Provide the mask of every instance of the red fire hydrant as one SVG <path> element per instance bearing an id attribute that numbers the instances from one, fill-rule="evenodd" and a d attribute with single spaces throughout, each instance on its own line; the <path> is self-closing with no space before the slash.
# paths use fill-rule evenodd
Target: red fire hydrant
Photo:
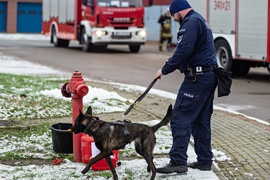
<path id="1" fill-rule="evenodd" d="M 64 84 L 61 89 L 61 92 L 63 96 L 68 98 L 72 96 L 72 124 L 75 124 L 75 121 L 78 115 L 80 110 L 83 112 L 83 96 L 87 95 L 87 94 L 89 90 L 85 83 L 84 79 L 79 71 L 75 71 L 72 76 L 69 82 Z M 73 134 L 73 147 L 74 161 L 77 162 L 82 162 L 81 155 L 81 141 L 82 133 L 78 133 L 80 134 Z"/>

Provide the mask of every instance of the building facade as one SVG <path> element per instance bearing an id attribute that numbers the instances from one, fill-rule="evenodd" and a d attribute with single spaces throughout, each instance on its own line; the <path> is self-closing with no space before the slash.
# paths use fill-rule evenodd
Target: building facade
<path id="1" fill-rule="evenodd" d="M 15 33 L 40 33 L 41 31 L 42 13 L 42 0 L 0 0 L 0 32 Z"/>

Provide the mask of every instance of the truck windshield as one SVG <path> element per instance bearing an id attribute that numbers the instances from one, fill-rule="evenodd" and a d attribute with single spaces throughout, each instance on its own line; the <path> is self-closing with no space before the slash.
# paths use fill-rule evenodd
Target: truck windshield
<path id="1" fill-rule="evenodd" d="M 141 7 L 142 5 L 142 0 L 97 0 L 98 4 L 98 6 L 103 7 Z"/>

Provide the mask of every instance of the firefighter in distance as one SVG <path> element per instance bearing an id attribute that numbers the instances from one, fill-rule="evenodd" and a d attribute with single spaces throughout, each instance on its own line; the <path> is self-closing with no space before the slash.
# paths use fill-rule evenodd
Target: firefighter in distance
<path id="1" fill-rule="evenodd" d="M 162 51 L 162 48 L 165 41 L 167 41 L 167 42 L 166 46 L 168 51 L 171 45 L 172 38 L 171 25 L 171 18 L 169 9 L 167 9 L 165 13 L 161 14 L 160 18 L 159 18 L 158 22 L 160 25 L 160 34 L 159 47 L 159 51 Z"/>

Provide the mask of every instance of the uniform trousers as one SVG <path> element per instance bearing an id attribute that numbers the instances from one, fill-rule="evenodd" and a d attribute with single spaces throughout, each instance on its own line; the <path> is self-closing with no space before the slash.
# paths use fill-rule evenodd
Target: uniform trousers
<path id="1" fill-rule="evenodd" d="M 187 166 L 187 158 L 188 160 L 187 150 L 191 135 L 193 136 L 194 140 L 194 146 L 195 152 L 197 156 L 197 162 L 202 165 L 208 166 L 212 166 L 212 161 L 213 155 L 211 147 L 211 118 L 213 111 L 213 104 L 214 94 L 216 86 L 216 79 L 214 71 L 209 71 L 197 76 L 194 83 L 191 78 L 185 77 L 183 82 L 179 90 L 175 103 L 173 113 L 173 117 L 171 121 L 171 128 L 173 139 L 173 144 L 169 154 L 170 155 L 171 163 L 173 163 L 180 166 L 181 165 Z"/>

